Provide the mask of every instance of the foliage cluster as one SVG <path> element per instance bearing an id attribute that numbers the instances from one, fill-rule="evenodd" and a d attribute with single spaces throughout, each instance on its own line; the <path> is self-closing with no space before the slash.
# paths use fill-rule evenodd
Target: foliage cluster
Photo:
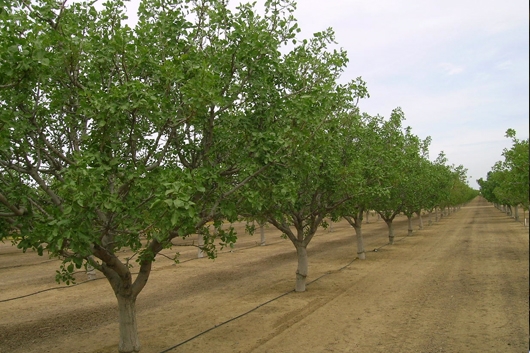
<path id="1" fill-rule="evenodd" d="M 524 210 L 528 210 L 530 204 L 529 199 L 529 139 L 521 140 L 516 138 L 516 131 L 512 129 L 507 129 L 505 137 L 512 139 L 512 147 L 503 151 L 504 160 L 496 162 L 491 171 L 488 172 L 486 180 L 482 178 L 476 181 L 480 184 L 480 192 L 487 200 L 498 205 L 513 207 L 522 206 Z"/>

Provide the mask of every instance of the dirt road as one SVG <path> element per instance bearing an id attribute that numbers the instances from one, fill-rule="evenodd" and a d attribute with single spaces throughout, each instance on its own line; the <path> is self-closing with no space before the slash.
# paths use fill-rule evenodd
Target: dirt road
<path id="1" fill-rule="evenodd" d="M 363 227 L 366 247 L 370 250 L 365 261 L 354 260 L 356 251 L 352 228 L 344 222 L 333 224 L 333 231 L 320 230 L 309 246 L 309 281 L 313 281 L 305 293 L 293 293 L 297 257 L 293 245 L 272 228 L 267 230 L 267 246 L 258 246 L 259 236 L 241 235 L 233 252 L 224 249 L 215 261 L 196 258 L 197 249 L 187 246 L 179 247 L 181 264 L 175 265 L 164 257 L 158 259 L 150 281 L 138 299 L 138 314 L 140 339 L 145 353 L 177 352 L 287 352 L 354 352 L 417 353 L 527 352 L 529 337 L 528 310 L 529 270 L 529 243 L 528 228 L 508 217 L 481 199 L 476 199 L 459 211 L 406 237 L 406 217 L 396 220 L 396 245 L 387 246 L 386 224 L 372 217 Z M 71 352 L 108 353 L 117 351 L 118 331 L 116 301 L 108 283 L 103 279 L 82 283 L 74 287 L 57 289 L 54 276 L 58 261 L 22 253 L 4 243 L 0 248 L 0 352 Z M 83 282 L 87 276 L 81 273 L 78 278 Z"/>

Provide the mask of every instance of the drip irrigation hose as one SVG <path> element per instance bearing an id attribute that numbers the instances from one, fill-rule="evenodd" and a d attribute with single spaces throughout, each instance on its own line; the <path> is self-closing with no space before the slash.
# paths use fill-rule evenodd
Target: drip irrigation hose
<path id="1" fill-rule="evenodd" d="M 197 334 L 196 335 L 181 342 L 160 352 L 161 353 L 165 353 L 170 351 L 188 342 L 193 340 L 198 337 L 207 333 L 208 332 L 213 330 L 228 323 L 244 316 L 271 302 L 272 302 L 294 291 L 295 290 L 291 290 L 282 294 L 263 303 L 237 316 L 225 321 Z"/>
<path id="2" fill-rule="evenodd" d="M 35 266 L 43 264 L 54 261 L 57 261 L 53 259 L 49 260 L 47 260 L 36 263 L 28 264 L 23 264 L 0 267 L 0 270 L 10 269 L 15 268 L 22 267 Z"/>
<path id="3" fill-rule="evenodd" d="M 54 287 L 41 290 L 27 294 L 15 297 L 0 300 L 0 303 L 24 298 L 42 293 L 53 290 L 68 289 L 86 283 L 98 280 L 105 279 L 104 277 L 97 278 L 88 280 L 70 285 Z M 255 244 L 255 245 L 248 246 L 243 248 L 237 249 L 238 251 L 245 250 L 259 246 L 259 245 Z M 195 260 L 199 260 L 199 258 L 191 258 L 186 260 L 180 261 L 178 262 L 179 264 Z M 48 260 L 35 264 L 31 265 L 37 265 L 56 260 Z M 284 241 L 283 238 L 282 240 L 267 244 L 270 245 L 275 244 Z M 139 272 L 132 272 L 131 275 L 137 275 Z M 220 253 L 227 253 L 231 251 L 224 251 Z M 25 266 L 23 265 L 18 265 L 12 267 Z M 0 269 L 6 269 L 11 267 L 5 267 Z"/>
<path id="4" fill-rule="evenodd" d="M 0 300 L 0 303 L 6 302 L 10 301 L 24 298 L 42 293 L 53 290 L 57 290 L 66 289 L 74 287 L 90 282 L 98 280 L 104 279 L 104 276 L 99 278 L 93 279 L 81 282 L 66 286 L 56 287 L 49 288 L 31 293 L 15 297 Z M 257 244 L 243 248 L 237 249 L 238 251 L 245 250 L 256 247 L 261 246 L 261 245 Z M 179 261 L 179 264 L 195 260 L 198 260 L 198 258 L 191 258 L 183 261 Z M 271 243 L 266 244 L 268 245 L 274 244 L 285 241 L 284 239 Z M 375 252 L 388 244 L 386 244 L 372 250 Z M 307 284 L 308 285 L 314 282 L 327 274 L 326 274 L 312 281 Z M 48 262 L 54 260 L 48 260 L 43 262 L 39 263 L 40 264 Z M 345 267 L 349 266 L 356 258 L 347 265 Z M 287 294 L 291 292 L 288 292 L 281 295 L 280 297 Z M 406 237 L 396 240 L 396 242 L 405 238 Z M 130 273 L 134 275 L 139 273 Z M 343 270 L 342 268 L 337 271 Z M 261 305 L 268 304 L 265 303 Z M 228 251 L 223 253 L 230 252 Z M 270 300 L 272 301 L 276 299 Z"/>
<path id="5" fill-rule="evenodd" d="M 295 291 L 291 290 L 282 294 L 263 303 L 237 316 L 227 320 L 195 335 L 179 343 L 158 353 L 166 353 L 195 339 L 217 328 L 233 321 L 247 315 L 252 312 L 264 306 L 285 296 Z M 329 271 L 311 281 L 306 284 L 308 286 L 313 283 L 328 275 L 339 272 L 350 266 L 352 263 L 358 259 L 358 257 L 356 257 L 347 264 L 335 271 Z M 373 250 L 379 249 L 390 244 L 385 244 Z M 407 237 L 403 237 L 400 239 L 396 240 L 396 242 L 404 239 Z"/>
<path id="6" fill-rule="evenodd" d="M 10 298 L 6 299 L 0 300 L 0 303 L 10 301 L 27 297 L 31 296 L 45 292 L 53 290 L 56 290 L 65 289 L 78 286 L 85 283 L 101 279 L 103 279 L 103 277 L 101 278 L 93 279 L 78 283 L 66 286 L 58 287 L 46 288 L 48 289 L 41 290 L 28 294 Z"/>

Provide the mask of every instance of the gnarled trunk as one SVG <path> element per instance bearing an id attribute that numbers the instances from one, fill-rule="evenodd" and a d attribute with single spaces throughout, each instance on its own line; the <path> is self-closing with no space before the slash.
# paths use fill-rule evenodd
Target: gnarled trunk
<path id="1" fill-rule="evenodd" d="M 298 267 L 296 273 L 296 283 L 295 292 L 304 292 L 306 289 L 306 281 L 308 273 L 308 263 L 307 250 L 305 245 L 295 244 L 297 253 Z"/>
<path id="2" fill-rule="evenodd" d="M 362 227 L 360 226 L 354 226 L 355 231 L 356 235 L 357 249 L 357 254 L 359 258 L 359 259 L 364 260 L 366 259 L 362 234 Z"/>
<path id="3" fill-rule="evenodd" d="M 140 351 L 140 344 L 138 336 L 135 304 L 136 298 L 132 296 L 122 296 L 118 294 L 116 296 L 118 300 L 119 320 L 119 329 L 120 333 L 119 350 L 120 353 L 136 353 Z"/>

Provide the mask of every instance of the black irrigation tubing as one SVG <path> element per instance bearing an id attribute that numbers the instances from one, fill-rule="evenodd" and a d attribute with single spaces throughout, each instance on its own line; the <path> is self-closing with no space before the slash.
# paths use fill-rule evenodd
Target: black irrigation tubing
<path id="1" fill-rule="evenodd" d="M 159 353 L 165 353 L 170 351 L 190 341 L 191 341 L 200 336 L 219 327 L 229 323 L 230 322 L 238 319 L 252 312 L 265 305 L 291 293 L 295 291 L 293 290 L 282 294 L 263 303 L 237 316 L 225 321 L 197 334 L 194 336 L 162 351 Z"/>
<path id="2" fill-rule="evenodd" d="M 93 279 L 77 283 L 71 285 L 54 287 L 41 290 L 27 294 L 15 297 L 0 300 L 0 303 L 24 298 L 42 293 L 53 290 L 56 290 L 72 288 L 82 284 L 98 280 L 104 279 L 106 277 L 101 277 L 99 278 Z M 236 249 L 239 251 L 248 249 L 253 248 L 259 246 L 257 243 L 256 245 L 252 245 L 244 248 Z M 192 258 L 185 260 L 177 262 L 179 264 L 187 262 L 194 260 L 199 260 L 199 258 Z M 42 264 L 51 261 L 56 261 L 54 260 L 47 260 L 38 264 Z M 266 244 L 270 245 L 278 243 L 282 241 L 275 241 L 277 242 Z M 133 272 L 133 276 L 134 275 L 139 273 Z M 229 253 L 227 251 L 220 253 Z M 15 267 L 17 266 L 12 266 Z"/>
<path id="3" fill-rule="evenodd" d="M 252 312 L 264 306 L 285 296 L 295 291 L 291 290 L 282 294 L 263 303 L 237 316 L 227 320 L 195 335 L 179 343 L 158 353 L 166 353 L 195 339 L 219 327 L 229 323 L 242 317 L 247 315 Z M 358 257 L 356 257 L 347 264 L 335 271 L 329 271 L 306 284 L 309 285 L 313 283 L 328 275 L 339 272 L 350 266 L 352 263 L 358 259 Z M 385 244 L 373 250 L 375 251 L 390 244 Z M 396 242 L 404 239 L 407 237 L 403 237 L 400 239 L 396 240 Z"/>
<path id="4" fill-rule="evenodd" d="M 11 266 L 0 267 L 0 270 L 10 269 L 14 268 L 23 267 L 35 266 L 50 262 L 55 261 L 57 261 L 54 259 L 50 259 L 52 260 L 47 260 L 36 263 L 28 264 L 13 265 Z"/>
<path id="5" fill-rule="evenodd" d="M 105 279 L 102 277 L 85 281 L 66 286 L 56 287 L 49 288 L 24 295 L 19 296 L 0 300 L 0 303 L 24 298 L 42 293 L 53 290 L 58 290 L 71 288 L 90 282 L 98 280 Z M 240 251 L 260 246 L 262 246 L 258 244 L 242 248 L 236 250 Z M 178 264 L 200 259 L 198 258 L 192 258 L 187 260 L 179 261 Z M 272 300 L 266 303 L 260 305 L 260 306 L 264 305 L 285 295 L 291 292 L 287 292 Z M 325 276 L 330 273 L 327 273 L 316 279 L 312 281 L 307 284 L 308 285 Z M 265 245 L 270 245 L 279 243 L 284 241 L 284 239 L 271 243 Z M 385 244 L 373 250 L 375 252 L 381 248 L 390 244 Z M 340 271 L 351 264 L 356 258 L 354 260 L 344 267 L 337 271 Z M 39 263 L 40 264 L 55 260 L 50 260 Z M 396 240 L 397 241 L 402 240 L 406 237 L 402 237 L 404 238 Z M 225 254 L 232 251 L 226 251 Z M 256 310 L 255 308 L 250 311 Z M 137 273 L 131 273 L 134 274 L 139 274 Z M 233 318 L 235 319 L 239 317 Z"/>
<path id="6" fill-rule="evenodd" d="M 13 300 L 20 299 L 38 294 L 49 291 L 54 290 L 66 289 L 78 286 L 83 284 L 86 283 L 102 279 L 104 278 L 96 278 L 98 279 L 93 279 L 77 283 L 71 285 L 56 287 L 49 288 L 28 294 L 11 298 L 0 300 L 0 303 L 5 302 L 11 301 Z"/>

